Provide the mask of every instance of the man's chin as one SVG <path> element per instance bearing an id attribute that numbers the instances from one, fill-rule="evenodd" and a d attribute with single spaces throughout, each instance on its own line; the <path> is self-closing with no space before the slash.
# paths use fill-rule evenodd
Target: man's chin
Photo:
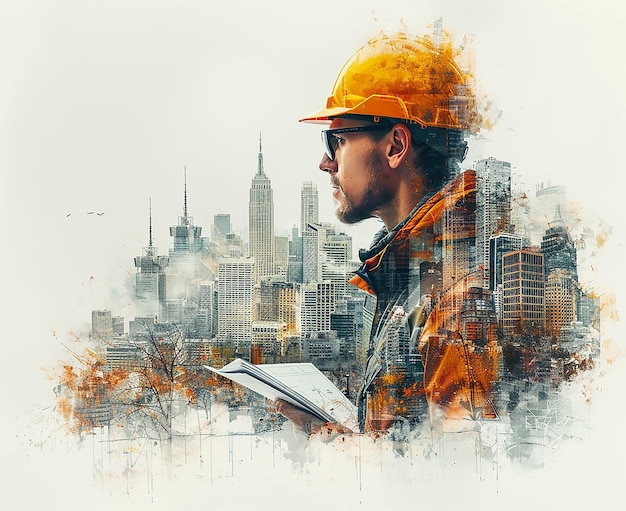
<path id="1" fill-rule="evenodd" d="M 361 214 L 360 212 L 352 211 L 348 211 L 338 208 L 336 211 L 336 216 L 338 220 L 342 223 L 349 225 L 354 225 L 362 222 L 363 221 L 376 216 L 370 213 L 366 214 Z"/>

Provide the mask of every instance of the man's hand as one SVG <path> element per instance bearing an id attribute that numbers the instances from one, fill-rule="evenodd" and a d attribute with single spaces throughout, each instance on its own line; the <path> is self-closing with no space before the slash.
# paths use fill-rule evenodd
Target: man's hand
<path id="1" fill-rule="evenodd" d="M 300 409 L 281 399 L 276 399 L 274 403 L 276 410 L 292 422 L 296 428 L 305 433 L 310 438 L 314 436 L 322 439 L 322 441 L 329 441 L 341 434 L 351 434 L 352 431 L 339 424 L 330 422 L 324 423 L 312 415 Z"/>
<path id="2" fill-rule="evenodd" d="M 292 422 L 297 429 L 309 435 L 311 435 L 314 429 L 325 424 L 321 421 L 312 415 L 293 405 L 282 399 L 276 399 L 274 403 L 277 412 L 283 415 Z"/>

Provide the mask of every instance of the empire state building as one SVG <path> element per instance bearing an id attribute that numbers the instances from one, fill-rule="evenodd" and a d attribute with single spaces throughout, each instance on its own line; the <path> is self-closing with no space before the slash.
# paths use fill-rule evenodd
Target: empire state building
<path id="1" fill-rule="evenodd" d="M 274 213 L 273 194 L 270 181 L 264 173 L 261 137 L 259 137 L 258 167 L 250 188 L 249 212 L 249 254 L 255 259 L 255 273 L 256 279 L 274 274 L 275 247 L 274 224 Z"/>

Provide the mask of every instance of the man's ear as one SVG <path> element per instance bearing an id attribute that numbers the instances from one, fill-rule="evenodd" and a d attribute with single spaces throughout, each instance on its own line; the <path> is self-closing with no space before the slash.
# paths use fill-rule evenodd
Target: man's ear
<path id="1" fill-rule="evenodd" d="M 411 133 L 408 127 L 403 124 L 396 124 L 388 134 L 387 141 L 388 141 L 387 152 L 386 156 L 387 156 L 389 166 L 394 169 L 398 168 L 406 161 L 411 145 Z"/>

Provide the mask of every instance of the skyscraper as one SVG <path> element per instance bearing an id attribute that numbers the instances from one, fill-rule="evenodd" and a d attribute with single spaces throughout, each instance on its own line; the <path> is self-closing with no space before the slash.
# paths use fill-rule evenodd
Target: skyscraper
<path id="1" fill-rule="evenodd" d="M 521 236 L 516 234 L 500 233 L 489 237 L 489 289 L 493 291 L 497 290 L 502 283 L 502 256 L 506 253 L 522 248 L 523 240 Z"/>
<path id="2" fill-rule="evenodd" d="M 214 225 L 217 230 L 222 236 L 226 236 L 227 234 L 231 233 L 231 223 L 230 214 L 215 214 L 214 217 Z"/>
<path id="3" fill-rule="evenodd" d="M 284 280 L 286 280 L 287 276 L 289 261 L 289 237 L 285 236 L 275 236 L 275 270 L 274 274 Z"/>
<path id="4" fill-rule="evenodd" d="M 319 281 L 319 254 L 317 232 L 313 227 L 319 223 L 319 198 L 316 185 L 310 181 L 304 181 L 301 190 L 301 200 L 300 231 L 299 236 L 295 225 L 292 231 L 290 258 L 291 272 L 289 278 L 294 281 L 306 283 Z"/>
<path id="5" fill-rule="evenodd" d="M 258 167 L 250 188 L 249 212 L 249 255 L 255 259 L 255 275 L 256 279 L 266 276 L 270 276 L 275 273 L 274 262 L 275 256 L 274 213 L 273 194 L 270 181 L 264 173 L 261 137 L 259 137 Z"/>
<path id="6" fill-rule="evenodd" d="M 323 242 L 319 248 L 321 257 L 321 281 L 333 281 L 335 293 L 335 304 L 339 305 L 343 308 L 347 299 L 347 285 L 349 277 L 350 268 L 348 263 L 351 259 L 352 253 L 352 238 L 348 235 L 344 233 L 336 233 L 333 228 L 326 230 Z"/>
<path id="7" fill-rule="evenodd" d="M 502 319 L 503 298 L 502 281 L 503 283 L 502 260 L 504 254 L 512 251 L 521 249 L 524 243 L 522 237 L 517 234 L 500 233 L 489 237 L 489 288 L 493 293 L 493 299 L 498 318 Z"/>
<path id="8" fill-rule="evenodd" d="M 199 304 L 199 288 L 198 284 L 201 280 L 214 279 L 215 275 L 209 270 L 209 266 L 205 262 L 209 255 L 209 242 L 207 237 L 202 237 L 202 227 L 194 225 L 193 218 L 188 214 L 187 195 L 186 168 L 185 170 L 183 215 L 179 217 L 178 224 L 170 227 L 170 235 L 172 239 L 172 247 L 169 251 L 169 263 L 166 273 L 166 310 L 164 314 L 164 320 L 177 324 L 185 328 L 187 335 L 204 335 L 207 333 L 196 331 L 196 320 Z"/>
<path id="9" fill-rule="evenodd" d="M 479 269 L 483 269 L 484 287 L 488 286 L 490 270 L 489 249 L 489 239 L 492 235 L 505 232 L 511 232 L 510 218 L 511 204 L 511 163 L 498 160 L 492 157 L 477 162 L 476 167 L 477 190 L 476 219 L 476 263 Z"/>
<path id="10" fill-rule="evenodd" d="M 199 281 L 199 294 L 198 307 L 196 317 L 196 326 L 195 331 L 202 337 L 213 337 L 217 332 L 217 293 L 215 281 L 210 280 Z"/>
<path id="11" fill-rule="evenodd" d="M 143 248 L 143 255 L 134 257 L 134 263 L 137 270 L 135 277 L 135 304 L 137 308 L 137 312 L 139 316 L 155 316 L 160 319 L 163 315 L 165 310 L 166 290 L 166 278 L 165 271 L 169 263 L 169 258 L 166 256 L 159 256 L 157 248 L 153 245 L 152 228 L 151 201 L 150 204 L 149 227 L 149 241 L 148 246 Z"/>
<path id="12" fill-rule="evenodd" d="M 507 253 L 503 257 L 503 320 L 502 324 L 505 334 L 522 335 L 526 329 L 543 332 L 545 328 L 545 283 L 543 262 L 543 254 L 537 250 L 531 249 L 521 249 Z"/>
<path id="13" fill-rule="evenodd" d="M 286 278 L 288 282 L 296 282 L 303 283 L 303 238 L 299 235 L 297 226 L 293 224 L 291 238 L 289 241 L 289 255 L 288 268 Z"/>
<path id="14" fill-rule="evenodd" d="M 577 271 L 577 255 L 575 245 L 569 233 L 566 225 L 561 215 L 560 206 L 557 205 L 555 211 L 554 218 L 545 232 L 541 244 L 541 249 L 544 255 L 545 273 L 547 277 L 554 269 L 562 269 L 568 271 L 575 280 L 578 280 Z"/>
<path id="15" fill-rule="evenodd" d="M 334 225 L 327 223 L 309 224 L 307 230 L 303 232 L 303 283 L 333 281 L 337 301 L 346 299 L 348 275 L 350 269 L 348 264 L 352 255 L 352 238 L 344 233 L 337 233 Z"/>
<path id="16" fill-rule="evenodd" d="M 187 294 L 190 281 L 207 277 L 200 259 L 205 255 L 205 250 L 208 246 L 208 238 L 202 236 L 202 227 L 194 225 L 193 218 L 188 214 L 186 172 L 185 169 L 183 215 L 178 218 L 178 225 L 171 226 L 169 230 L 172 241 L 172 247 L 169 251 L 168 281 L 170 275 L 178 277 L 174 280 L 181 280 L 186 289 L 183 293 Z M 174 298 L 168 289 L 168 298 Z M 178 290 L 172 292 L 179 298 Z"/>
<path id="17" fill-rule="evenodd" d="M 250 342 L 252 321 L 254 281 L 254 262 L 252 258 L 224 258 L 218 260 L 218 340 L 233 342 L 236 346 Z"/>
<path id="18" fill-rule="evenodd" d="M 313 282 L 317 282 L 320 280 L 319 247 L 318 232 L 317 228 L 308 228 L 307 230 L 302 232 L 301 242 L 302 246 L 301 256 L 302 282 L 306 284 Z"/>
<path id="19" fill-rule="evenodd" d="M 568 326 L 577 319 L 578 315 L 582 316 L 582 302 L 580 298 L 581 292 L 578 286 L 577 255 L 575 244 L 561 215 L 561 206 L 556 204 L 554 217 L 544 235 L 541 244 L 541 249 L 544 255 L 544 270 L 546 278 L 546 304 L 547 326 L 550 333 L 558 335 L 562 328 Z"/>
<path id="20" fill-rule="evenodd" d="M 302 186 L 301 193 L 301 215 L 300 232 L 303 233 L 308 230 L 310 224 L 315 224 L 319 223 L 319 199 L 317 187 L 312 181 L 305 181 Z"/>
<path id="21" fill-rule="evenodd" d="M 441 264 L 443 289 L 447 290 L 453 287 L 466 289 L 473 285 L 481 286 L 480 278 L 468 278 L 475 254 L 476 230 L 475 201 L 475 196 L 471 194 L 456 203 L 454 208 L 447 209 L 442 215 L 438 227 L 441 234 Z M 461 305 L 458 293 L 452 293 L 452 299 L 441 302 L 442 311 L 446 312 L 448 318 L 455 318 Z M 446 328 L 454 328 L 453 323 L 449 323 Z"/>
<path id="22" fill-rule="evenodd" d="M 558 336 L 562 328 L 569 326 L 576 321 L 576 283 L 569 271 L 557 268 L 550 272 L 546 281 L 545 299 L 546 309 L 546 324 L 547 332 L 551 335 Z"/>

